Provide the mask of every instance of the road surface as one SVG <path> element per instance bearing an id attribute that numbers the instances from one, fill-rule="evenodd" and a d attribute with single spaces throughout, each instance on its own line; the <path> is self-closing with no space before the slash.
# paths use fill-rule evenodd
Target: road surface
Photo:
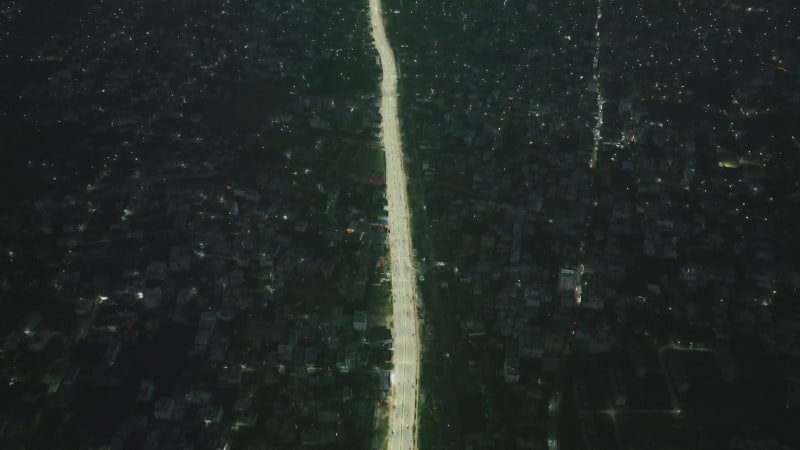
<path id="1" fill-rule="evenodd" d="M 393 450 L 413 450 L 417 448 L 416 411 L 418 395 L 419 361 L 419 338 L 416 308 L 416 284 L 413 258 L 406 183 L 398 115 L 397 68 L 394 54 L 385 32 L 380 0 L 369 0 L 370 18 L 375 47 L 378 51 L 382 70 L 381 91 L 381 131 L 386 163 L 386 193 L 388 204 L 388 221 L 390 232 L 390 244 L 393 313 L 394 367 L 392 374 L 392 408 L 389 419 L 388 449 Z"/>

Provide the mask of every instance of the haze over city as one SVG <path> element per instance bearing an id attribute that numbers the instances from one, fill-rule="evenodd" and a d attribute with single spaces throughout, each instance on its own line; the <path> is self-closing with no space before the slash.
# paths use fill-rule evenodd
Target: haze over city
<path id="1" fill-rule="evenodd" d="M 0 449 L 253 449 L 784 450 L 800 447 L 800 267 L 797 262 L 800 185 L 800 55 L 800 11 L 792 2 L 719 0 L 501 0 L 374 0 L 313 2 L 309 0 L 89 0 L 70 2 L 9 0 L 0 5 L 0 136 L 3 149 L 0 232 L 0 398 Z"/>

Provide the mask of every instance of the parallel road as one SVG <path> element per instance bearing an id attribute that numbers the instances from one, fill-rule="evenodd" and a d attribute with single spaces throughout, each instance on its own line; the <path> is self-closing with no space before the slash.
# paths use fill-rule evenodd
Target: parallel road
<path id="1" fill-rule="evenodd" d="M 370 18 L 375 47 L 378 51 L 382 70 L 381 91 L 381 126 L 386 165 L 386 193 L 388 204 L 388 220 L 389 224 L 393 312 L 394 368 L 392 374 L 392 408 L 389 419 L 388 449 L 393 450 L 416 450 L 416 412 L 418 389 L 420 348 L 416 307 L 416 285 L 409 218 L 409 211 L 398 114 L 397 69 L 394 54 L 385 32 L 380 0 L 369 0 Z"/>

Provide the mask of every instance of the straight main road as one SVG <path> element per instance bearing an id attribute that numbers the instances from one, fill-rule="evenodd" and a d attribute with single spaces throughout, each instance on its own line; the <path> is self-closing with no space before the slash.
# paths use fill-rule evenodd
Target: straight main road
<path id="1" fill-rule="evenodd" d="M 381 91 L 381 132 L 386 164 L 386 193 L 388 205 L 389 238 L 392 285 L 394 353 L 393 358 L 391 413 L 389 419 L 388 449 L 393 450 L 415 450 L 417 446 L 416 411 L 418 395 L 419 361 L 419 338 L 416 308 L 416 278 L 413 257 L 406 183 L 407 179 L 404 168 L 398 113 L 397 68 L 394 54 L 384 29 L 381 0 L 369 0 L 370 18 L 375 47 L 378 51 L 382 70 Z"/>

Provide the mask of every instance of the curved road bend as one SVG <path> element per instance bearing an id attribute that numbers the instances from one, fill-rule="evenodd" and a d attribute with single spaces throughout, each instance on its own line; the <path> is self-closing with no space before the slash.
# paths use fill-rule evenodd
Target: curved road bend
<path id="1" fill-rule="evenodd" d="M 374 43 L 379 54 L 382 71 L 381 90 L 382 142 L 384 147 L 386 167 L 386 193 L 388 204 L 388 219 L 390 231 L 390 247 L 393 311 L 394 367 L 392 375 L 393 400 L 389 420 L 388 449 L 393 450 L 416 450 L 416 410 L 418 394 L 419 360 L 419 335 L 417 329 L 415 268 L 412 263 L 412 248 L 405 173 L 404 169 L 398 113 L 397 72 L 396 61 L 385 31 L 380 0 L 369 0 L 370 18 Z"/>

